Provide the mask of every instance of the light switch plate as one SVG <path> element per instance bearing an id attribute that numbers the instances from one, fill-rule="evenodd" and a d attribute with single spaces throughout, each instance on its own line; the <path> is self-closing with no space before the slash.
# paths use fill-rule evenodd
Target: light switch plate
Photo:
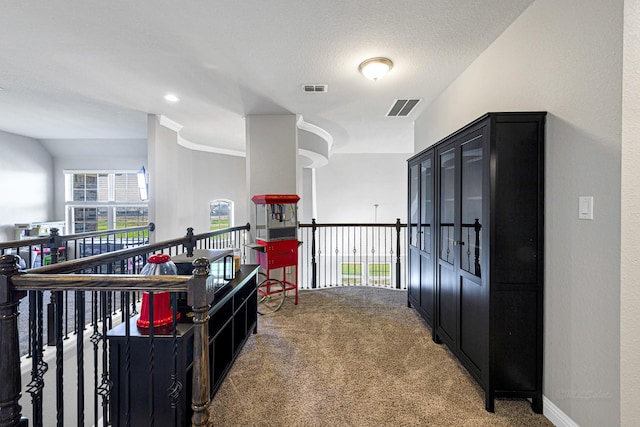
<path id="1" fill-rule="evenodd" d="M 579 214 L 577 218 L 587 220 L 593 220 L 593 196 L 579 196 Z"/>

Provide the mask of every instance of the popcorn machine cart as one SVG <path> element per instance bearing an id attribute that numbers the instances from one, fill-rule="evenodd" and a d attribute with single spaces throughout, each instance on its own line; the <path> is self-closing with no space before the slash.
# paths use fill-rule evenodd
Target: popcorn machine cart
<path id="1" fill-rule="evenodd" d="M 298 304 L 298 248 L 300 243 L 297 238 L 298 223 L 297 218 L 297 204 L 300 196 L 289 194 L 279 195 L 268 194 L 264 195 L 255 195 L 252 200 L 256 206 L 256 244 L 251 246 L 257 253 L 257 260 L 263 269 L 267 280 L 274 275 L 279 275 L 278 279 L 284 284 L 284 291 L 295 290 L 295 304 Z M 295 271 L 287 273 L 286 267 L 295 267 Z"/>

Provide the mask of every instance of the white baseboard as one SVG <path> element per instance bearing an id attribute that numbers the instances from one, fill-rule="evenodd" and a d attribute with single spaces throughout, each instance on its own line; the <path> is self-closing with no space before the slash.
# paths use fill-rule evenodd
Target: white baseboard
<path id="1" fill-rule="evenodd" d="M 543 396 L 543 415 L 553 423 L 557 427 L 579 427 L 579 425 L 574 421 L 552 402 L 545 396 Z"/>

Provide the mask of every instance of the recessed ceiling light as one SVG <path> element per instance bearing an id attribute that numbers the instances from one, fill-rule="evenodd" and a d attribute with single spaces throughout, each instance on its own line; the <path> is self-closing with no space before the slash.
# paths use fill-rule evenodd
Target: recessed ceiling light
<path id="1" fill-rule="evenodd" d="M 164 96 L 164 99 L 168 102 L 175 103 L 180 101 L 180 100 L 176 95 L 172 94 L 168 94 Z"/>

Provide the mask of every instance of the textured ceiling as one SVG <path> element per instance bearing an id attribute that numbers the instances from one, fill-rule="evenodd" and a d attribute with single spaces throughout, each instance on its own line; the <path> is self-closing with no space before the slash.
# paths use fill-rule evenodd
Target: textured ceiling
<path id="1" fill-rule="evenodd" d="M 411 152 L 413 119 L 519 16 L 533 0 L 356 0 L 319 0 L 149 1 L 52 1 L 3 2 L 0 12 L 0 88 L 0 130 L 41 139 L 110 138 L 146 138 L 146 114 L 160 114 L 183 126 L 180 136 L 195 144 L 244 152 L 245 139 L 244 116 L 251 114 L 301 114 L 305 122 L 323 129 L 333 140 L 333 152 Z M 378 83 L 367 80 L 358 72 L 359 62 L 374 56 L 386 56 L 394 61 L 394 69 Z M 396 98 L 423 98 L 412 114 L 404 118 L 384 117 Z M 328 94 L 305 94 L 300 87 L 306 83 L 329 84 Z M 162 96 L 170 92 L 180 97 L 181 102 L 169 105 Z"/>

